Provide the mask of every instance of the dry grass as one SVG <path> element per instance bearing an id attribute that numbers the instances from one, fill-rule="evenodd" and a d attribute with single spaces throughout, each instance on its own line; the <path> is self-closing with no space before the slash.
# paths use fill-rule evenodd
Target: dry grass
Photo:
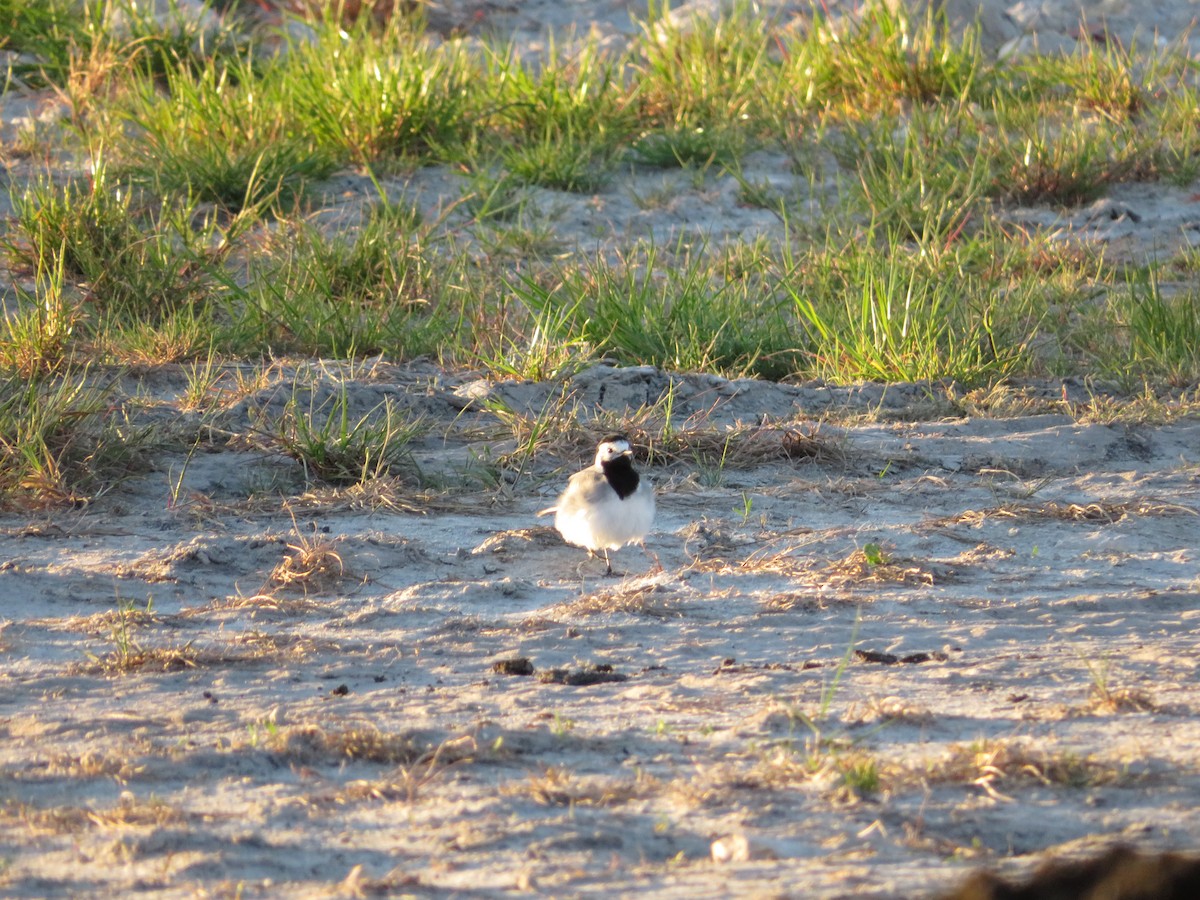
<path id="1" fill-rule="evenodd" d="M 681 598 L 681 585 L 654 580 L 623 583 L 613 588 L 590 593 L 570 602 L 557 604 L 544 611 L 538 618 L 547 617 L 564 621 L 595 616 L 623 613 L 660 619 L 681 617 L 683 613 L 679 605 Z"/>
<path id="2" fill-rule="evenodd" d="M 618 778 L 601 775 L 580 775 L 560 766 L 548 766 L 524 781 L 507 783 L 499 789 L 503 796 L 532 799 L 538 805 L 570 808 L 576 806 L 611 807 L 623 805 L 631 801 L 656 796 L 662 791 L 662 785 L 655 779 L 640 772 L 635 778 Z"/>
<path id="3" fill-rule="evenodd" d="M 571 469 L 592 458 L 598 442 L 614 430 L 628 435 L 638 457 L 651 465 L 678 465 L 705 470 L 746 469 L 776 461 L 801 460 L 825 464 L 846 464 L 845 437 L 839 434 L 825 435 L 821 424 L 790 425 L 716 425 L 712 420 L 718 407 L 697 412 L 679 423 L 671 418 L 669 392 L 656 403 L 620 412 L 583 413 L 576 397 L 566 392 L 553 398 L 539 412 L 522 412 L 491 406 L 516 448 L 498 458 L 500 467 L 523 471 L 545 454 L 556 458 L 559 469 Z"/>
<path id="4" fill-rule="evenodd" d="M 922 726 L 934 724 L 935 717 L 931 710 L 920 704 L 914 703 L 899 696 L 888 696 L 881 698 L 872 698 L 867 701 L 855 720 L 859 724 L 869 724 L 878 722 Z M 848 713 L 847 719 L 848 723 L 855 718 Z"/>
<path id="5" fill-rule="evenodd" d="M 113 756 L 100 750 L 90 749 L 78 754 L 65 752 L 53 753 L 37 771 L 38 776 L 59 777 L 73 780 L 86 779 L 109 778 L 120 784 L 124 784 L 144 770 L 144 766 L 135 765 L 130 760 Z"/>
<path id="6" fill-rule="evenodd" d="M 230 658 L 222 654 L 199 651 L 189 643 L 178 646 L 156 647 L 144 647 L 136 643 L 127 648 L 121 647 L 99 655 L 89 654 L 90 663 L 69 666 L 68 670 L 73 674 L 115 676 L 141 671 L 158 672 L 171 672 L 230 662 Z"/>
<path id="7" fill-rule="evenodd" d="M 330 640 L 321 640 L 298 634 L 249 630 L 237 634 L 231 641 L 232 645 L 242 649 L 227 657 L 228 661 L 250 662 L 290 660 L 297 661 L 319 654 L 343 654 L 347 651 L 340 643 Z"/>
<path id="8" fill-rule="evenodd" d="M 1088 699 L 1079 710 L 1085 714 L 1135 712 L 1152 712 L 1158 710 L 1159 706 L 1148 692 L 1130 688 L 1114 688 L 1101 684 L 1093 684 L 1090 689 Z"/>
<path id="9" fill-rule="evenodd" d="M 383 732 L 369 723 L 340 728 L 328 728 L 315 724 L 299 724 L 269 730 L 264 748 L 292 763 L 303 765 L 340 762 L 348 760 L 389 765 L 421 766 L 444 765 L 471 760 L 478 754 L 478 747 L 474 735 L 464 735 L 434 744 L 414 732 Z"/>
<path id="10" fill-rule="evenodd" d="M 806 784 L 816 787 L 827 800 L 840 805 L 851 804 L 877 792 L 881 787 L 879 762 L 873 754 L 847 740 L 823 738 L 815 734 L 800 747 L 789 742 L 770 747 L 750 771 L 751 777 L 770 790 Z"/>
<path id="11" fill-rule="evenodd" d="M 47 835 L 76 834 L 92 829 L 106 830 L 140 826 L 160 826 L 181 824 L 195 818 L 178 807 L 154 798 L 141 802 L 129 794 L 123 796 L 117 805 L 104 809 L 99 809 L 88 806 L 63 806 L 44 808 L 9 800 L 0 806 L 0 824 L 20 826 L 33 835 Z"/>
<path id="12" fill-rule="evenodd" d="M 1049 747 L 1040 747 L 1027 740 L 1005 740 L 953 745 L 942 758 L 928 762 L 922 770 L 902 769 L 892 775 L 899 781 L 911 780 L 934 784 L 953 784 L 974 785 L 995 799 L 1013 800 L 1003 792 L 1034 785 L 1076 788 L 1132 784 L 1146 777 L 1133 772 L 1126 763 Z"/>
<path id="13" fill-rule="evenodd" d="M 279 597 L 272 594 L 260 592 L 252 595 L 239 595 L 211 601 L 203 606 L 191 607 L 181 611 L 180 616 L 186 618 L 206 617 L 225 611 L 247 611 L 253 619 L 259 613 L 276 613 L 283 617 L 293 617 L 316 611 L 327 610 L 327 606 L 304 597 Z"/>
<path id="14" fill-rule="evenodd" d="M 846 591 L 861 587 L 888 584 L 897 585 L 930 586 L 949 574 L 943 567 L 934 567 L 927 563 L 895 556 L 875 544 L 868 544 L 851 552 L 845 557 L 822 564 L 808 555 L 798 555 L 796 551 L 810 543 L 806 541 L 799 544 L 789 544 L 781 548 L 774 546 L 755 551 L 736 566 L 736 571 L 744 573 L 786 575 L 796 583 L 797 588 L 777 595 L 769 605 L 774 609 L 788 609 L 818 602 L 813 592 Z"/>
<path id="15" fill-rule="evenodd" d="M 917 561 L 893 556 L 885 551 L 873 551 L 868 548 L 858 548 L 844 558 L 828 565 L 821 573 L 824 584 L 837 588 L 870 584 L 891 584 L 929 586 L 935 582 L 934 571 L 926 565 Z"/>
<path id="16" fill-rule="evenodd" d="M 991 518 L 1009 519 L 1020 522 L 1036 522 L 1052 520 L 1068 522 L 1094 522 L 1104 524 L 1114 524 L 1130 516 L 1149 517 L 1200 515 L 1196 509 L 1179 504 L 1146 499 L 1126 502 L 1096 502 L 1087 504 L 1065 503 L 1050 501 L 1040 504 L 1010 503 L 977 511 L 969 510 L 953 516 L 923 523 L 927 526 L 936 527 L 940 525 L 961 524 L 976 526 Z"/>
<path id="17" fill-rule="evenodd" d="M 337 548 L 339 541 L 318 535 L 314 522 L 312 535 L 303 535 L 293 521 L 294 539 L 287 544 L 289 554 L 276 565 L 268 577 L 268 585 L 287 590 L 299 589 L 303 594 L 319 593 L 332 589 L 344 580 L 347 574 L 344 560 Z"/>
<path id="18" fill-rule="evenodd" d="M 424 789 L 442 777 L 451 767 L 475 761 L 481 754 L 475 736 L 468 734 L 434 743 L 414 733 L 384 732 L 369 724 L 330 729 L 313 723 L 277 728 L 269 724 L 264 725 L 265 738 L 256 727 L 246 742 L 232 747 L 234 751 L 260 746 L 293 766 L 342 764 L 348 761 L 371 763 L 391 767 L 379 778 L 353 780 L 333 790 L 314 794 L 306 800 L 319 806 L 375 801 L 415 803 Z"/>

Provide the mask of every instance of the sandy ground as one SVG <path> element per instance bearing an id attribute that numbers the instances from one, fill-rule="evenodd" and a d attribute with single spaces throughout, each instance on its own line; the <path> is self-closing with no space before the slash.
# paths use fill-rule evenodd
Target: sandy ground
<path id="1" fill-rule="evenodd" d="M 1016 385 L 990 395 L 959 396 L 941 386 L 786 386 L 596 366 L 564 384 L 494 384 L 425 367 L 374 365 L 351 376 L 350 398 L 364 412 L 387 398 L 435 425 L 413 452 L 427 479 L 480 484 L 475 492 L 305 494 L 286 508 L 246 497 L 299 480 L 295 465 L 248 448 L 157 459 L 154 469 L 83 509 L 0 515 L 0 894 L 16 897 L 241 897 L 583 895 L 910 897 L 935 895 L 981 864 L 1021 872 L 1047 856 L 1086 854 L 1119 839 L 1148 849 L 1200 849 L 1200 682 L 1197 671 L 1200 422 L 1131 427 L 1104 422 L 1105 399 L 1081 383 Z M 560 404 L 596 432 L 622 422 L 643 435 L 661 433 L 669 394 L 674 428 L 733 429 L 725 465 L 711 452 L 640 461 L 659 487 L 659 520 L 646 548 L 620 551 L 612 580 L 535 516 L 592 451 L 578 440 L 523 467 L 488 401 L 531 414 Z M 597 198 L 545 197 L 563 239 L 723 228 L 717 239 L 772 228 L 772 215 L 739 207 L 729 180 L 682 186 L 674 203 L 647 210 L 629 200 L 639 185 L 619 184 Z M 1084 211 L 1013 210 L 1012 217 L 1053 219 L 1063 236 L 1134 257 L 1189 244 L 1197 231 L 1192 189 L 1131 185 Z M 276 368 L 268 385 L 219 405 L 214 424 L 234 432 L 275 413 L 297 383 L 331 384 L 346 373 L 301 362 Z M 164 369 L 138 385 L 154 401 L 137 416 L 186 423 L 183 372 Z M 507 28 L 579 16 L 584 4 L 487 6 Z M 443 173 L 430 171 L 402 189 L 435 206 Z M 623 3 L 586 4 L 603 27 L 628 14 Z M 1026 19 L 1067 40 L 1078 16 L 1061 15 L 1057 31 L 1026 9 Z M 1021 40 L 1020 4 L 993 12 Z M 1183 2 L 1161 12 L 1170 27 L 1191 8 Z M 761 157 L 763 178 L 785 166 Z M 351 174 L 329 191 L 344 198 Z"/>

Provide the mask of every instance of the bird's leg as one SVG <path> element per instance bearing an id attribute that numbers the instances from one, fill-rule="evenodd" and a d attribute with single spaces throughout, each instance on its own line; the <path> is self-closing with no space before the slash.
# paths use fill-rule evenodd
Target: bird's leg
<path id="1" fill-rule="evenodd" d="M 660 573 L 664 571 L 663 567 L 659 559 L 658 555 L 648 548 L 643 543 L 640 544 L 641 548 L 654 562 L 653 572 Z"/>
<path id="2" fill-rule="evenodd" d="M 606 548 L 604 551 L 604 557 L 606 564 L 606 576 L 614 576 L 608 551 Z"/>

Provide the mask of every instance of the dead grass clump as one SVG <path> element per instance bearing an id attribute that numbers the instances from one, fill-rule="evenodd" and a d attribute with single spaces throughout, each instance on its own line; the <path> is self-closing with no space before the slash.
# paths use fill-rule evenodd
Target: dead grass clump
<path id="1" fill-rule="evenodd" d="M 845 447 L 845 438 L 841 436 L 826 438 L 821 433 L 820 423 L 801 427 L 789 428 L 783 432 L 781 442 L 781 451 L 786 458 L 794 460 L 808 460 L 816 463 L 844 465 L 849 459 Z"/>
<path id="2" fill-rule="evenodd" d="M 380 778 L 353 780 L 333 793 L 312 798 L 317 802 L 337 805 L 374 800 L 414 804 L 423 789 L 435 781 L 453 766 L 475 760 L 480 752 L 473 734 L 444 740 L 434 745 L 412 733 L 384 733 L 370 725 L 330 730 L 317 725 L 300 725 L 270 731 L 265 748 L 293 765 L 342 764 L 348 760 L 393 766 L 386 775 Z"/>
<path id="3" fill-rule="evenodd" d="M 823 737 L 816 733 L 800 746 L 789 741 L 771 747 L 752 769 L 752 776 L 764 786 L 775 789 L 807 783 L 817 788 L 829 801 L 840 804 L 851 804 L 876 793 L 882 788 L 882 774 L 876 758 L 866 750 L 845 739 Z"/>
<path id="4" fill-rule="evenodd" d="M 969 510 L 931 524 L 966 524 L 976 526 L 993 517 L 1010 519 L 1025 522 L 1052 521 L 1076 522 L 1080 521 L 1114 524 L 1129 516 L 1154 517 L 1181 515 L 1200 515 L 1195 509 L 1178 504 L 1144 500 L 1129 502 L 1096 502 L 1087 504 L 1065 503 L 1050 501 L 1039 505 L 1012 503 L 977 511 Z"/>
<path id="5" fill-rule="evenodd" d="M 152 607 L 140 608 L 125 602 L 119 602 L 119 608 L 84 616 L 72 616 L 63 623 L 65 628 L 78 631 L 88 635 L 99 636 L 117 635 L 120 631 L 148 625 L 166 625 L 169 618 L 154 612 Z"/>
<path id="6" fill-rule="evenodd" d="M 324 609 L 322 605 L 314 601 L 301 597 L 286 598 L 262 592 L 251 595 L 240 595 L 214 600 L 202 606 L 188 608 L 180 612 L 180 616 L 185 618 L 202 617 L 215 612 L 245 610 L 250 612 L 253 618 L 257 612 L 281 613 L 285 616 L 297 616 Z"/>
<path id="7" fill-rule="evenodd" d="M 1063 750 L 1034 747 L 1029 741 L 982 741 L 953 746 L 942 759 L 930 762 L 922 772 L 916 773 L 923 781 L 936 784 L 969 784 L 977 786 L 990 796 L 1003 800 L 1014 799 L 1001 792 L 1032 785 L 1078 788 L 1129 784 L 1141 777 L 1131 772 L 1127 764 Z"/>
<path id="8" fill-rule="evenodd" d="M 292 763 L 304 765 L 351 760 L 395 765 L 414 762 L 423 754 L 411 734 L 384 733 L 370 726 L 330 730 L 317 725 L 298 725 L 276 729 L 270 734 L 266 744 L 266 749 Z"/>
<path id="9" fill-rule="evenodd" d="M 202 498 L 202 514 L 207 520 L 222 521 L 231 516 L 273 516 L 283 514 L 323 515 L 351 511 L 384 511 L 421 515 L 438 506 L 440 499 L 436 494 L 423 490 L 414 490 L 412 486 L 397 476 L 381 475 L 343 486 L 312 486 L 297 494 L 285 495 L 277 491 L 260 491 L 244 499 L 222 502 L 206 497 Z"/>
<path id="10" fill-rule="evenodd" d="M 620 613 L 624 613 L 658 619 L 677 618 L 684 614 L 677 604 L 679 598 L 677 590 L 673 591 L 669 585 L 659 582 L 647 583 L 634 583 L 592 593 L 567 603 L 559 604 L 549 610 L 549 614 L 556 617 L 572 618 Z"/>
<path id="11" fill-rule="evenodd" d="M 157 798 L 142 801 L 125 792 L 116 806 L 105 809 L 95 809 L 88 806 L 65 806 L 41 808 L 26 803 L 10 800 L 0 806 L 0 824 L 20 825 L 34 835 L 54 835 L 79 833 L 94 828 L 108 828 L 138 826 L 160 826 L 184 823 L 189 816 L 181 809 Z"/>
<path id="12" fill-rule="evenodd" d="M 238 647 L 245 648 L 246 652 L 230 658 L 230 661 L 295 660 L 306 658 L 318 653 L 337 654 L 343 652 L 342 646 L 336 642 L 328 640 L 319 640 L 303 635 L 255 630 L 240 633 L 232 641 Z"/>
<path id="13" fill-rule="evenodd" d="M 274 729 L 267 738 L 267 749 L 291 762 L 305 764 L 351 760 L 391 765 L 427 765 L 433 762 L 443 765 L 474 759 L 478 748 L 474 737 L 468 734 L 432 745 L 412 732 L 395 733 L 383 732 L 371 725 L 332 729 L 313 724 L 305 724 Z"/>
<path id="14" fill-rule="evenodd" d="M 512 797 L 527 797 L 542 806 L 573 807 L 577 806 L 608 807 L 620 806 L 631 801 L 657 795 L 661 789 L 661 784 L 650 776 L 640 773 L 634 778 L 614 778 L 607 776 L 585 776 L 575 773 L 564 767 L 548 766 L 525 781 L 507 783 L 500 788 L 501 795 Z"/>
<path id="15" fill-rule="evenodd" d="M 1081 707 L 1080 712 L 1084 714 L 1135 712 L 1153 712 L 1160 708 L 1148 692 L 1130 688 L 1112 688 L 1104 684 L 1097 683 L 1091 686 L 1087 702 Z"/>
<path id="16" fill-rule="evenodd" d="M 305 594 L 322 592 L 335 586 L 347 576 L 343 558 L 338 551 L 336 540 L 314 536 L 305 536 L 297 532 L 295 540 L 287 545 L 289 554 L 276 565 L 268 577 L 268 584 L 283 589 L 298 589 Z"/>
<path id="17" fill-rule="evenodd" d="M 819 573 L 825 584 L 835 587 L 843 587 L 861 584 L 878 584 L 882 583 L 927 586 L 934 584 L 934 574 L 932 570 L 916 561 L 895 557 L 875 544 L 868 544 L 855 550 L 843 559 L 832 563 Z"/>
<path id="18" fill-rule="evenodd" d="M 879 723 L 877 722 L 923 726 L 933 724 L 935 717 L 927 707 L 907 701 L 902 697 L 890 696 L 882 698 L 873 698 L 869 700 L 857 720 L 859 724 Z"/>
<path id="19" fill-rule="evenodd" d="M 125 784 L 131 778 L 143 771 L 145 767 L 132 764 L 128 759 L 118 758 L 96 750 L 88 750 L 81 754 L 61 753 L 56 754 L 47 761 L 43 770 L 46 775 L 73 779 L 110 778 L 120 784 Z"/>
<path id="20" fill-rule="evenodd" d="M 792 611 L 813 612 L 824 610 L 826 606 L 826 599 L 815 594 L 811 591 L 787 591 L 774 594 L 762 601 L 763 610 L 770 612 L 788 612 Z"/>
<path id="21" fill-rule="evenodd" d="M 226 661 L 223 656 L 201 653 L 190 642 L 180 646 L 156 647 L 145 647 L 135 642 L 102 654 L 89 654 L 90 663 L 71 666 L 72 674 L 116 676 L 144 670 L 155 672 L 173 672 Z"/>

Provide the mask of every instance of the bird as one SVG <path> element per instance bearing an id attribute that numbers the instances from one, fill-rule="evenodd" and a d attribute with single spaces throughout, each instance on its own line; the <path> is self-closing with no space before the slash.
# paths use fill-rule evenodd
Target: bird
<path id="1" fill-rule="evenodd" d="M 593 559 L 602 552 L 609 576 L 613 574 L 609 552 L 631 543 L 641 543 L 652 527 L 655 513 L 655 500 L 652 484 L 640 478 L 632 463 L 632 446 L 625 434 L 611 434 L 600 440 L 593 465 L 572 475 L 555 506 L 539 511 L 538 516 L 554 513 L 554 526 L 568 544 L 585 548 Z"/>

